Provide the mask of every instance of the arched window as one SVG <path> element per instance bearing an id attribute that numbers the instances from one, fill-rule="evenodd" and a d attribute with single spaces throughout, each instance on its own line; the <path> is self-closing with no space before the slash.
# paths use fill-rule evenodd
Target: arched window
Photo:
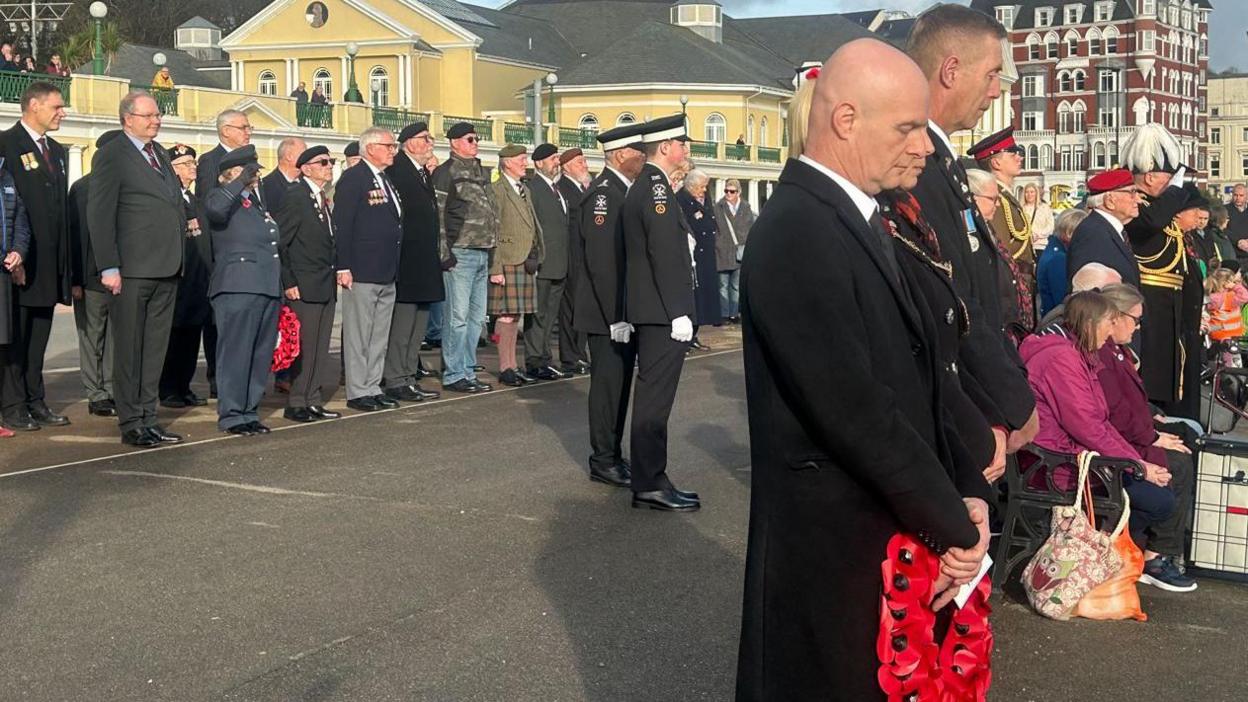
<path id="1" fill-rule="evenodd" d="M 1074 30 L 1068 30 L 1064 36 L 1063 39 L 1067 49 L 1067 57 L 1074 57 L 1078 55 L 1079 36 Z"/>
<path id="2" fill-rule="evenodd" d="M 1058 92 L 1070 92 L 1073 85 L 1070 72 L 1064 70 L 1058 72 Z"/>
<path id="3" fill-rule="evenodd" d="M 384 67 L 376 66 L 369 71 L 369 87 L 371 103 L 378 106 L 385 106 L 389 104 L 389 84 L 388 73 Z"/>
<path id="4" fill-rule="evenodd" d="M 749 115 L 747 118 L 746 144 L 755 144 L 755 120 L 753 115 Z"/>
<path id="5" fill-rule="evenodd" d="M 597 117 L 593 113 L 589 114 L 586 114 L 581 117 L 578 124 L 580 129 L 589 131 L 595 133 L 599 132 L 599 122 Z"/>
<path id="6" fill-rule="evenodd" d="M 1118 44 L 1119 34 L 1117 29 L 1112 25 L 1107 28 L 1103 34 L 1105 54 L 1112 55 L 1118 53 Z"/>
<path id="7" fill-rule="evenodd" d="M 1073 74 L 1073 90 L 1079 92 L 1086 90 L 1086 76 L 1083 70 L 1076 70 Z"/>
<path id="8" fill-rule="evenodd" d="M 1038 34 L 1032 33 L 1027 38 L 1026 42 L 1028 49 L 1028 54 L 1029 60 L 1039 60 L 1042 58 L 1041 49 L 1041 40 Z"/>
<path id="9" fill-rule="evenodd" d="M 1089 56 L 1098 56 L 1101 52 L 1101 34 L 1095 26 L 1088 29 L 1086 34 L 1089 50 Z"/>
<path id="10" fill-rule="evenodd" d="M 1047 144 L 1042 146 L 1040 152 L 1040 170 L 1052 170 L 1053 166 L 1053 153 L 1052 146 Z"/>
<path id="11" fill-rule="evenodd" d="M 712 113 L 706 117 L 704 124 L 704 140 L 710 142 L 722 142 L 726 141 L 726 121 L 724 117 L 717 113 Z"/>
<path id="12" fill-rule="evenodd" d="M 1057 107 L 1058 125 L 1058 133 L 1069 133 L 1071 121 L 1071 109 L 1069 103 L 1064 101 Z"/>
<path id="13" fill-rule="evenodd" d="M 1040 170 L 1039 151 L 1038 147 L 1034 144 L 1027 147 L 1026 170 Z"/>
<path id="14" fill-rule="evenodd" d="M 275 74 L 272 71 L 266 70 L 260 73 L 258 77 L 258 92 L 263 95 L 275 96 L 277 93 L 277 82 Z"/>
<path id="15" fill-rule="evenodd" d="M 624 112 L 617 117 L 616 126 L 628 125 L 636 123 L 636 118 L 634 114 L 630 112 Z"/>
<path id="16" fill-rule="evenodd" d="M 1114 168 L 1119 167 L 1119 150 L 1117 141 L 1111 141 L 1108 146 L 1108 168 Z"/>
<path id="17" fill-rule="evenodd" d="M 1058 36 L 1055 32 L 1051 32 L 1045 36 L 1046 51 L 1047 49 L 1046 57 L 1049 59 L 1054 59 L 1058 58 L 1058 48 L 1059 44 L 1058 40 Z"/>
<path id="18" fill-rule="evenodd" d="M 320 88 L 322 93 L 326 96 L 327 99 L 332 99 L 333 94 L 333 84 L 332 75 L 328 69 L 324 68 L 319 68 L 314 72 L 313 81 L 313 90 Z"/>
<path id="19" fill-rule="evenodd" d="M 1079 134 L 1085 132 L 1086 128 L 1086 106 L 1082 100 L 1077 100 L 1072 107 L 1072 112 L 1073 132 Z"/>
<path id="20" fill-rule="evenodd" d="M 1092 167 L 1095 169 L 1104 169 L 1106 166 L 1105 162 L 1106 152 L 1105 143 L 1097 141 L 1093 145 L 1093 163 Z"/>
<path id="21" fill-rule="evenodd" d="M 758 146 L 764 147 L 768 147 L 768 119 L 765 115 L 761 120 L 758 138 Z"/>

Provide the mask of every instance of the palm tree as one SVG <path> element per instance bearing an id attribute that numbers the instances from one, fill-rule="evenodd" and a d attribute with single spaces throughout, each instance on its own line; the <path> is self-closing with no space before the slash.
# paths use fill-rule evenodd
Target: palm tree
<path id="1" fill-rule="evenodd" d="M 92 60 L 94 56 L 95 30 L 93 26 L 88 26 L 66 38 L 61 50 L 63 60 L 72 70 Z M 124 42 L 123 38 L 116 23 L 110 22 L 104 24 L 101 30 L 101 45 L 106 60 L 105 75 L 109 72 L 113 58 Z"/>

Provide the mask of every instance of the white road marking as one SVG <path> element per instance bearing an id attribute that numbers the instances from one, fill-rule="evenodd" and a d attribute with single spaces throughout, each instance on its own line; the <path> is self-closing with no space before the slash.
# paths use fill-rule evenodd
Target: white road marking
<path id="1" fill-rule="evenodd" d="M 109 475 L 153 478 L 185 481 L 208 485 L 273 495 L 349 499 L 380 502 L 379 498 L 364 496 L 287 489 L 268 486 L 250 484 L 199 478 L 188 476 L 154 473 L 142 471 L 112 470 L 101 471 Z"/>

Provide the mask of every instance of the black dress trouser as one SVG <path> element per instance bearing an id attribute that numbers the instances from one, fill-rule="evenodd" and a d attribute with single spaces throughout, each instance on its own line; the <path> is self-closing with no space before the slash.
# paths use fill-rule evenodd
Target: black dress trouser
<path id="1" fill-rule="evenodd" d="M 190 386 L 197 369 L 200 346 L 200 339 L 203 333 L 203 327 L 198 324 L 172 327 L 160 381 L 159 393 L 161 398 L 175 397 L 180 398 L 191 393 Z"/>
<path id="2" fill-rule="evenodd" d="M 43 379 L 44 360 L 50 336 L 55 308 L 15 305 L 13 309 L 15 341 L 7 347 L 7 360 L 2 371 L 8 375 L 0 386 L 3 395 L 0 399 L 0 406 L 7 415 L 16 415 L 45 404 L 45 391 Z"/>
<path id="3" fill-rule="evenodd" d="M 607 470 L 623 461 L 622 444 L 637 352 L 636 341 L 622 344 L 612 342 L 609 335 L 588 334 L 589 349 L 594 361 L 590 373 L 591 382 L 588 399 L 588 408 L 591 450 L 590 467 Z"/>
<path id="4" fill-rule="evenodd" d="M 645 492 L 670 488 L 672 485 L 666 473 L 668 423 L 689 344 L 672 340 L 670 325 L 636 325 L 638 372 L 634 391 L 633 414 L 630 434 L 632 486 L 633 492 Z"/>
<path id="5" fill-rule="evenodd" d="M 156 425 L 159 383 L 171 330 L 178 283 L 177 277 L 155 279 L 123 278 L 122 291 L 110 301 L 109 315 L 114 334 L 114 399 L 118 414 L 119 428 L 122 433 L 132 430 Z"/>

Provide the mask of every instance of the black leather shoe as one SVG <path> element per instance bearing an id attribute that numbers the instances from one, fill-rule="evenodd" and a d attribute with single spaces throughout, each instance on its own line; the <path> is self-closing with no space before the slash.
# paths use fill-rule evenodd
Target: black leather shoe
<path id="1" fill-rule="evenodd" d="M 113 417 L 117 415 L 115 404 L 112 400 L 103 400 L 96 402 L 89 402 L 88 410 L 90 415 L 105 417 Z"/>
<path id="2" fill-rule="evenodd" d="M 470 382 L 477 387 L 479 392 L 488 392 L 493 390 L 493 386 L 482 382 L 478 379 L 474 378 L 469 381 Z"/>
<path id="3" fill-rule="evenodd" d="M 372 397 L 363 397 L 361 398 L 348 400 L 347 403 L 348 408 L 358 411 L 365 412 L 374 412 L 383 409 Z"/>
<path id="4" fill-rule="evenodd" d="M 382 408 L 391 409 L 399 407 L 400 403 L 395 399 L 384 394 L 379 394 L 372 397 L 373 401 Z"/>
<path id="5" fill-rule="evenodd" d="M 235 425 L 224 430 L 225 433 L 241 436 L 250 436 L 255 433 L 252 429 L 252 423 L 242 423 L 244 424 Z"/>
<path id="6" fill-rule="evenodd" d="M 53 412 L 45 405 L 36 405 L 31 407 L 30 412 L 30 416 L 41 426 L 65 426 L 70 424 L 70 420 L 66 417 Z"/>
<path id="7" fill-rule="evenodd" d="M 684 499 L 694 502 L 700 502 L 700 498 L 697 492 L 688 491 L 672 488 L 672 492 L 673 492 Z"/>
<path id="8" fill-rule="evenodd" d="M 283 413 L 284 418 L 293 421 L 301 423 L 308 423 L 319 420 L 320 416 L 314 415 L 307 407 L 286 407 Z"/>
<path id="9" fill-rule="evenodd" d="M 385 395 L 394 400 L 413 402 L 420 402 L 426 399 L 423 395 L 417 392 L 414 386 L 409 385 L 390 388 L 385 389 Z"/>
<path id="10" fill-rule="evenodd" d="M 691 348 L 696 350 L 703 351 L 708 351 L 712 348 L 702 343 L 696 338 L 691 342 Z"/>
<path id="11" fill-rule="evenodd" d="M 163 407 L 176 409 L 185 408 L 189 406 L 185 398 L 179 395 L 169 395 L 171 396 L 162 397 L 159 404 Z"/>
<path id="12" fill-rule="evenodd" d="M 484 392 L 475 382 L 467 379 L 461 379 L 449 385 L 443 385 L 444 390 L 470 394 L 474 394 Z"/>
<path id="13" fill-rule="evenodd" d="M 201 397 L 192 392 L 185 394 L 184 399 L 188 406 L 206 406 L 208 402 L 207 399 Z"/>
<path id="14" fill-rule="evenodd" d="M 418 380 L 425 378 L 436 377 L 437 373 L 429 370 L 421 366 L 416 370 L 415 378 Z"/>
<path id="15" fill-rule="evenodd" d="M 418 401 L 439 399 L 441 397 L 441 393 L 436 390 L 427 390 L 418 384 L 416 384 L 411 387 L 420 397 Z"/>
<path id="16" fill-rule="evenodd" d="M 590 364 L 584 361 L 578 361 L 576 364 L 576 373 L 580 375 L 589 375 L 591 368 Z"/>
<path id="17" fill-rule="evenodd" d="M 550 366 L 545 367 L 530 369 L 526 372 L 529 376 L 537 380 L 550 381 L 566 378 L 565 374 L 557 370 Z"/>
<path id="18" fill-rule="evenodd" d="M 183 441 L 183 436 L 168 431 L 160 425 L 154 425 L 147 428 L 148 432 L 157 438 L 161 443 L 179 443 Z"/>
<path id="19" fill-rule="evenodd" d="M 700 503 L 683 498 L 671 489 L 642 492 L 634 492 L 632 500 L 632 507 L 637 508 L 649 507 L 651 509 L 663 511 L 692 512 L 700 510 Z"/>
<path id="20" fill-rule="evenodd" d="M 310 413 L 320 419 L 336 419 L 341 418 L 342 414 L 337 412 L 327 410 L 324 406 L 310 406 L 308 409 Z"/>
<path id="21" fill-rule="evenodd" d="M 272 430 L 265 425 L 257 421 L 258 422 L 252 422 L 248 425 L 253 434 L 269 434 Z"/>
<path id="22" fill-rule="evenodd" d="M 218 399 L 218 387 L 214 384 L 210 386 L 209 399 Z"/>
<path id="23" fill-rule="evenodd" d="M 591 481 L 603 483 L 616 487 L 626 488 L 631 486 L 631 476 L 624 467 L 616 465 L 605 469 L 601 469 L 591 466 L 589 472 L 589 477 Z"/>
<path id="24" fill-rule="evenodd" d="M 570 365 L 561 365 L 559 371 L 566 377 L 571 377 L 578 374 L 578 366 L 574 364 Z"/>
<path id="25" fill-rule="evenodd" d="M 156 435 L 152 433 L 146 428 L 140 428 L 127 431 L 123 433 L 121 439 L 123 444 L 140 448 L 151 448 L 161 445 L 161 440 Z"/>
<path id="26" fill-rule="evenodd" d="M 29 413 L 22 413 L 4 417 L 0 424 L 6 428 L 13 431 L 36 431 L 42 428 Z"/>
<path id="27" fill-rule="evenodd" d="M 514 387 L 521 387 L 527 383 L 523 380 L 522 380 L 519 373 L 514 369 L 508 369 L 501 372 L 499 376 L 499 380 L 502 384 Z"/>

